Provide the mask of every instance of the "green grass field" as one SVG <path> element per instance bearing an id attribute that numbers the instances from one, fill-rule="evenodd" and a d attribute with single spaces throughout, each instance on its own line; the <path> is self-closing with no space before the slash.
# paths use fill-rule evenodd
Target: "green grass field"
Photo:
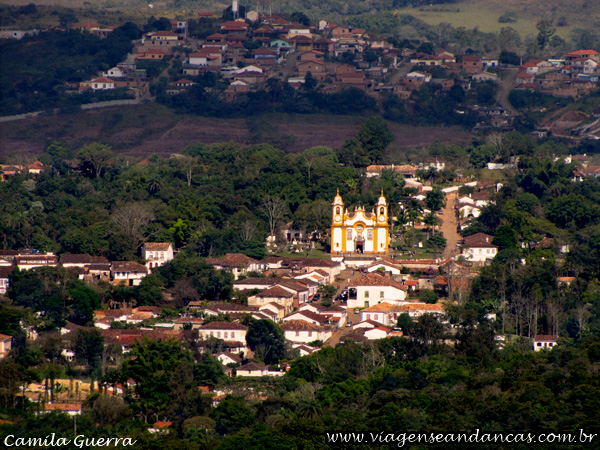
<path id="1" fill-rule="evenodd" d="M 520 33 L 522 37 L 532 34 L 537 34 L 536 24 L 539 19 L 545 18 L 566 16 L 568 26 L 558 27 L 556 33 L 563 38 L 568 37 L 570 31 L 575 28 L 583 28 L 592 29 L 599 26 L 600 20 L 600 0 L 571 0 L 567 1 L 555 0 L 547 0 L 543 1 L 535 0 L 465 0 L 456 3 L 419 8 L 404 8 L 396 10 L 395 14 L 410 14 L 433 26 L 445 21 L 455 27 L 464 27 L 471 29 L 477 27 L 484 32 L 498 32 L 502 27 L 510 26 Z M 501 23 L 497 20 L 502 14 L 511 11 L 515 12 L 517 19 L 516 23 Z"/>

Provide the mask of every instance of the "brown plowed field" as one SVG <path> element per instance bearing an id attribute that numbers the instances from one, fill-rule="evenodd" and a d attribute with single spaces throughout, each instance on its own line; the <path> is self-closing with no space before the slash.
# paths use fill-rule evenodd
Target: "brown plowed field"
<path id="1" fill-rule="evenodd" d="M 143 157 L 153 154 L 164 156 L 180 152 L 191 144 L 201 143 L 234 142 L 245 145 L 267 142 L 288 152 L 299 152 L 316 145 L 322 145 L 334 148 L 341 146 L 345 140 L 354 136 L 366 118 L 359 117 L 310 115 L 266 115 L 244 119 L 224 119 L 179 115 L 168 109 L 156 104 L 105 108 L 70 114 L 37 117 L 10 122 L 0 123 L 0 157 L 16 153 L 32 155 L 41 153 L 50 140 L 63 140 L 75 149 L 94 140 L 111 145 L 116 152 L 132 156 Z M 448 144 L 470 142 L 472 136 L 459 129 L 435 127 L 414 127 L 396 124 L 389 124 L 397 139 L 392 145 L 399 151 L 429 145 L 436 141 Z"/>

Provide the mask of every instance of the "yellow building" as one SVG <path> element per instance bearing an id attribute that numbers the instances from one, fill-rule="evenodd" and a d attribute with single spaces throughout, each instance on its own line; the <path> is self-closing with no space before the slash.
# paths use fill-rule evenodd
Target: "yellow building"
<path id="1" fill-rule="evenodd" d="M 354 253 L 377 254 L 388 252 L 390 238 L 388 218 L 388 207 L 386 199 L 382 192 L 374 209 L 370 212 L 366 212 L 364 207 L 357 207 L 351 212 L 346 207 L 338 191 L 333 203 L 333 218 L 331 230 L 331 253 Z"/>

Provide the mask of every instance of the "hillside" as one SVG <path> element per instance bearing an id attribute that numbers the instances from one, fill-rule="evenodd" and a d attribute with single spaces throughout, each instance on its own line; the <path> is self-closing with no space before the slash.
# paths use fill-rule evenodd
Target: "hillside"
<path id="1" fill-rule="evenodd" d="M 571 0 L 567 2 L 560 0 L 457 0 L 459 1 L 439 4 L 433 1 L 429 5 L 394 9 L 395 14 L 410 14 L 433 26 L 445 21 L 456 27 L 465 27 L 470 30 L 476 27 L 482 32 L 496 32 L 505 26 L 511 26 L 523 36 L 530 34 L 537 34 L 536 24 L 539 19 L 554 17 L 556 22 L 563 15 L 566 19 L 566 25 L 557 27 L 557 34 L 566 38 L 571 30 L 578 28 L 592 30 L 600 28 L 600 2 L 593 0 Z M 137 21 L 149 16 L 188 17 L 196 10 L 221 11 L 230 3 L 207 0 L 196 1 L 188 0 L 152 2 L 150 8 L 148 3 L 140 0 L 124 0 L 117 3 L 111 0 L 95 1 L 92 8 L 86 0 L 53 0 L 52 7 L 84 9 L 76 14 L 83 18 L 108 19 L 112 22 L 131 20 Z M 342 21 L 344 16 L 391 10 L 408 2 L 403 1 L 375 0 L 367 2 L 333 0 L 325 3 L 312 0 L 303 1 L 301 5 L 291 0 L 284 0 L 272 3 L 273 13 L 288 13 L 300 10 L 313 20 L 324 18 L 331 20 Z M 0 0 L 0 5 L 24 6 L 33 3 L 37 5 L 47 5 L 48 1 L 38 0 Z M 499 23 L 498 18 L 506 12 L 514 12 L 517 21 L 512 23 Z"/>
<path id="2" fill-rule="evenodd" d="M 269 115 L 245 119 L 224 119 L 179 115 L 165 107 L 155 104 L 147 104 L 138 106 L 98 109 L 98 110 L 0 123 L 0 158 L 15 152 L 33 154 L 41 153 L 50 140 L 60 139 L 75 147 L 97 139 L 110 145 L 119 153 L 143 157 L 154 153 L 164 156 L 179 152 L 189 145 L 196 143 L 211 143 L 231 141 L 245 145 L 266 142 L 290 152 L 299 152 L 316 145 L 325 145 L 333 148 L 341 146 L 345 140 L 355 135 L 366 118 L 350 116 L 298 115 Z M 471 135 L 458 129 L 435 127 L 415 127 L 389 123 L 396 137 L 395 145 L 399 151 L 429 145 L 437 140 L 448 144 L 470 142 Z"/>
<path id="3" fill-rule="evenodd" d="M 465 0 L 450 4 L 416 8 L 403 8 L 395 11 L 399 14 L 410 14 L 432 25 L 447 22 L 456 27 L 465 26 L 468 30 L 477 26 L 481 32 L 498 32 L 502 27 L 509 26 L 515 29 L 523 36 L 530 34 L 537 34 L 536 24 L 539 19 L 554 17 L 556 22 L 561 16 L 565 16 L 567 20 L 567 26 L 557 27 L 557 34 L 563 37 L 568 36 L 569 32 L 576 28 L 583 28 L 591 30 L 598 28 L 600 19 L 600 2 L 587 0 L 572 0 L 567 2 L 560 0 Z M 513 23 L 499 23 L 498 18 L 506 12 L 514 12 L 517 21 Z"/>

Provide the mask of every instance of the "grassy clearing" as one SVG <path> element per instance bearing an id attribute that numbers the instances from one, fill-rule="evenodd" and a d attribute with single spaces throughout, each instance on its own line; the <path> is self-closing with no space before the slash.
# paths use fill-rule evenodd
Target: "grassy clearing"
<path id="1" fill-rule="evenodd" d="M 537 1 L 533 0 L 466 0 L 461 2 L 445 5 L 436 5 L 431 7 L 413 8 L 404 8 L 395 10 L 395 14 L 410 14 L 433 26 L 445 21 L 456 27 L 465 27 L 470 30 L 476 27 L 483 32 L 498 32 L 502 27 L 510 26 L 520 33 L 523 38 L 529 34 L 537 34 L 536 24 L 539 19 L 554 16 L 556 19 L 563 15 L 567 17 L 568 25 L 563 27 L 557 27 L 556 34 L 564 38 L 568 36 L 570 31 L 575 28 L 584 28 L 593 29 L 598 23 L 600 12 L 600 1 L 571 0 L 567 2 L 556 0 Z M 504 12 L 514 11 L 518 19 L 516 23 L 499 23 L 498 19 Z"/>

